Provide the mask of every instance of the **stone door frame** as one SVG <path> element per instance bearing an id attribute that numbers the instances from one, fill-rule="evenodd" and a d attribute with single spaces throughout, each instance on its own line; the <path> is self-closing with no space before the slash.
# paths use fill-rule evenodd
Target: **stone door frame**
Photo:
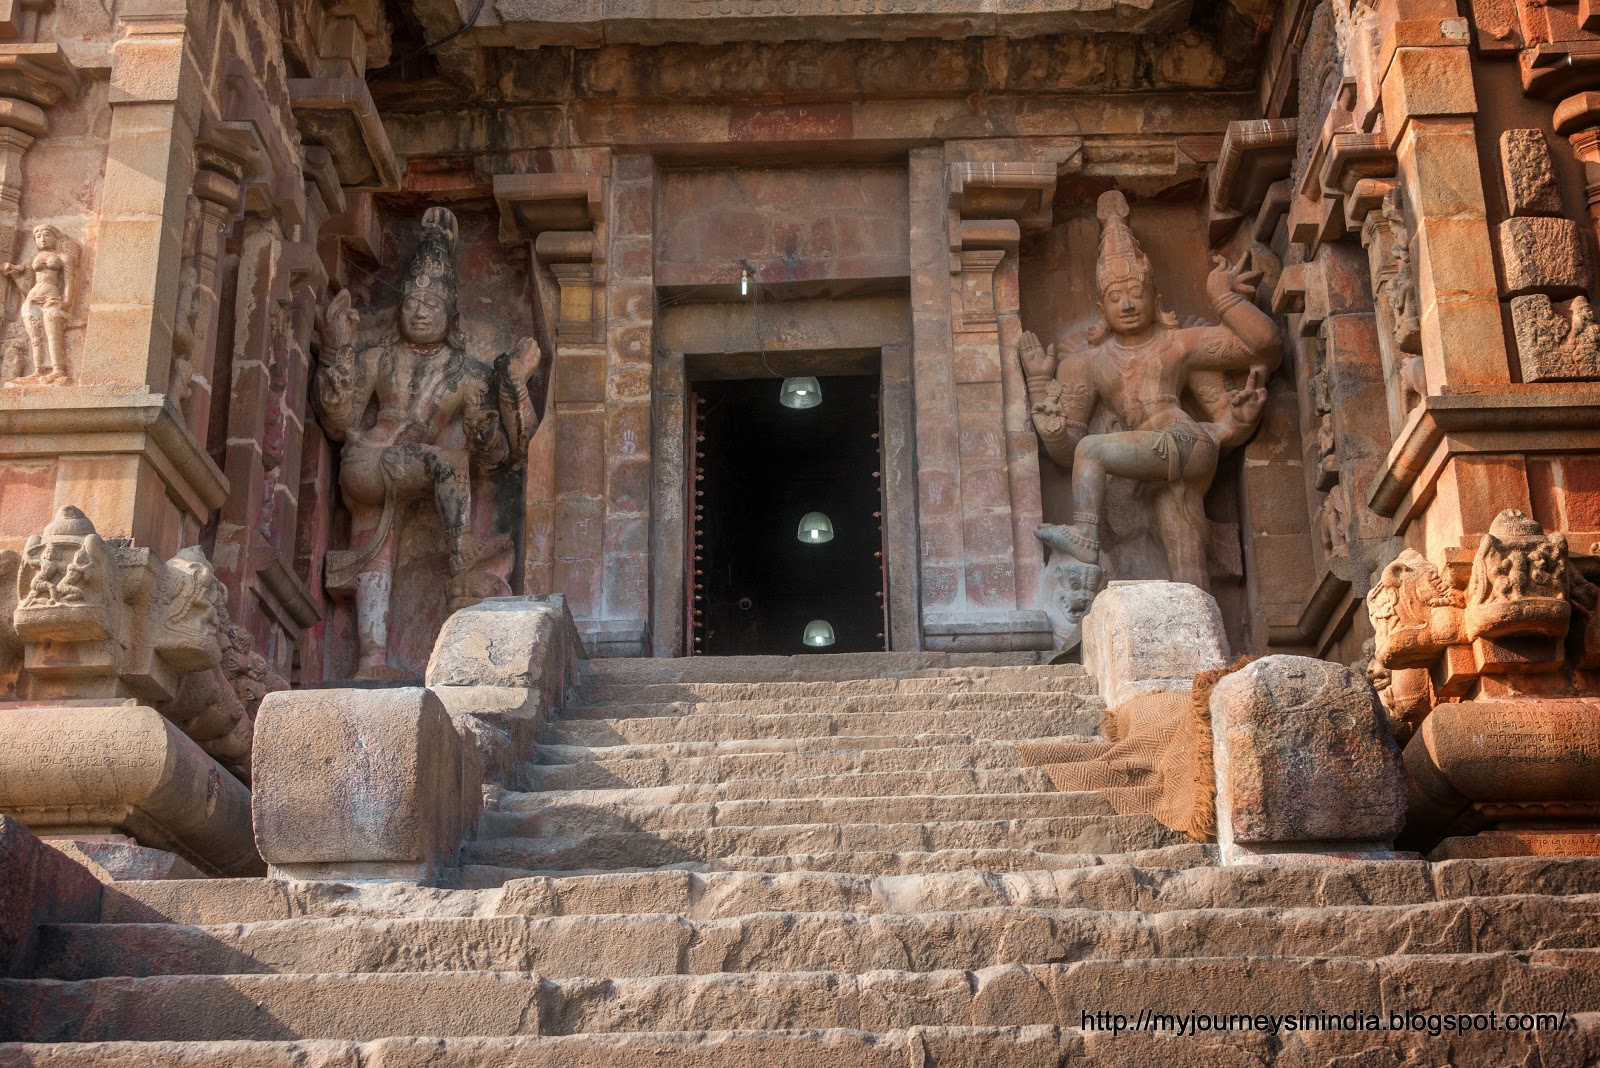
<path id="1" fill-rule="evenodd" d="M 875 360 L 878 378 L 885 562 L 888 579 L 888 648 L 893 651 L 921 650 L 916 471 L 909 306 L 904 295 L 843 300 L 796 302 L 767 309 L 773 321 L 759 330 L 746 306 L 701 304 L 662 308 L 654 378 L 650 641 L 654 657 L 687 654 L 686 613 L 690 557 L 694 451 L 686 407 L 690 380 L 703 377 L 756 378 L 772 373 L 861 373 Z M 720 363 L 717 375 L 691 374 L 690 363 Z"/>

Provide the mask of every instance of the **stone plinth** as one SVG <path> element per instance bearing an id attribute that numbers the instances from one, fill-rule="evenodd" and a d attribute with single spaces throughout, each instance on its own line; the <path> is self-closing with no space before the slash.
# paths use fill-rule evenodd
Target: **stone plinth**
<path id="1" fill-rule="evenodd" d="M 1375 691 L 1363 675 L 1341 665 L 1299 656 L 1270 656 L 1257 661 L 1217 682 L 1211 698 L 1217 789 L 1218 842 L 1224 863 L 1262 862 L 1267 856 L 1316 854 L 1328 859 L 1386 857 L 1405 820 L 1406 798 L 1400 758 Z"/>
<path id="2" fill-rule="evenodd" d="M 1194 674 L 1224 666 L 1228 658 L 1228 645 L 1218 605 L 1210 595 L 1191 584 L 1159 581 L 1142 582 L 1113 582 L 1098 596 L 1083 623 L 1084 662 L 1108 707 L 1113 708 L 1135 695 L 1190 689 Z"/>
<path id="3" fill-rule="evenodd" d="M 1480 700 L 1436 705 L 1406 749 L 1405 764 L 1410 790 L 1409 834 L 1430 835 L 1442 830 L 1471 806 L 1500 804 L 1537 809 L 1537 819 L 1558 819 L 1582 814 L 1600 802 L 1600 701 L 1589 699 L 1523 699 L 1512 701 Z"/>
<path id="4" fill-rule="evenodd" d="M 302 879 L 400 879 L 427 882 L 455 864 L 459 847 L 475 826 L 480 805 L 481 770 L 475 749 L 463 740 L 437 696 L 421 687 L 285 691 L 269 695 L 259 712 L 253 767 L 255 828 L 260 851 L 275 874 Z"/>
<path id="5" fill-rule="evenodd" d="M 42 923 L 87 923 L 99 920 L 102 885 L 90 871 L 40 841 L 21 821 L 0 814 L 0 908 L 0 978 L 28 975 L 34 931 Z"/>
<path id="6" fill-rule="evenodd" d="M 1012 611 L 955 615 L 930 614 L 925 618 L 923 628 L 923 645 L 926 650 L 939 652 L 1013 652 L 1042 651 L 1052 648 L 1053 638 L 1050 619 L 1044 611 L 1023 609 Z"/>
<path id="7" fill-rule="evenodd" d="M 1542 831 L 1490 831 L 1476 835 L 1446 838 L 1428 854 L 1428 860 L 1435 861 L 1505 857 L 1577 857 L 1600 856 L 1600 829 L 1587 829 L 1579 831 L 1556 832 Z"/>
<path id="8" fill-rule="evenodd" d="M 84 703 L 80 704 L 28 704 L 0 708 L 0 811 L 18 818 L 38 834 L 71 835 L 124 834 L 142 845 L 175 853 L 209 875 L 257 875 L 262 868 L 251 834 L 249 790 L 156 710 L 135 704 Z"/>
<path id="9" fill-rule="evenodd" d="M 586 654 L 563 595 L 558 595 L 493 598 L 457 612 L 447 619 L 433 650 L 427 670 L 426 683 L 452 717 L 459 733 L 474 744 L 483 769 L 491 781 L 508 783 L 516 763 L 525 758 L 552 709 L 563 706 L 567 690 L 578 682 L 578 663 Z"/>

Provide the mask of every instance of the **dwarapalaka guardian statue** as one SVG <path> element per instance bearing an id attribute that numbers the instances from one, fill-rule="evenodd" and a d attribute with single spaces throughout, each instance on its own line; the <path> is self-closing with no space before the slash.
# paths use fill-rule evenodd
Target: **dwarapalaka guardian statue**
<path id="1" fill-rule="evenodd" d="M 527 388 L 543 357 L 537 344 L 529 338 L 489 366 L 467 355 L 457 325 L 457 289 L 454 264 L 458 222 L 449 210 L 435 206 L 424 215 L 418 249 L 403 282 L 397 335 L 357 352 L 358 313 L 351 307 L 348 289 L 335 297 L 326 316 L 331 352 L 315 376 L 314 395 L 325 432 L 343 443 L 339 484 L 352 515 L 352 549 L 329 554 L 326 579 L 330 589 L 355 595 L 358 631 L 357 679 L 394 678 L 410 674 L 388 662 L 388 629 L 402 504 L 431 495 L 438 509 L 449 551 L 449 608 L 454 611 L 493 593 L 509 593 L 502 579 L 482 569 L 489 560 L 513 550 L 507 533 L 473 531 L 472 475 L 522 458 L 538 421 Z"/>
<path id="2" fill-rule="evenodd" d="M 1180 327 L 1176 316 L 1160 308 L 1151 265 L 1127 224 L 1128 206 L 1120 191 L 1103 193 L 1096 207 L 1102 230 L 1096 277 L 1098 296 L 1096 319 L 1083 350 L 1057 358 L 1057 344 L 1044 348 L 1033 333 L 1024 333 L 1018 351 L 1027 378 L 1034 425 L 1050 457 L 1072 472 L 1073 522 L 1040 527 L 1037 535 L 1056 552 L 1090 565 L 1098 565 L 1107 476 L 1112 475 L 1161 484 L 1154 501 L 1157 531 L 1169 563 L 1170 578 L 1209 589 L 1205 555 L 1210 533 L 1202 502 L 1214 476 L 1221 450 L 1244 442 L 1256 428 L 1266 396 L 1264 383 L 1281 361 L 1282 344 L 1272 319 L 1251 302 L 1259 272 L 1244 272 L 1245 258 L 1232 265 L 1218 257 L 1205 285 L 1221 325 Z M 1107 407 L 1125 429 L 1090 435 L 1088 425 L 1098 404 Z M 1187 391 L 1210 418 L 1197 420 L 1181 403 Z M 1241 388 L 1229 389 L 1225 372 L 1247 373 Z"/>

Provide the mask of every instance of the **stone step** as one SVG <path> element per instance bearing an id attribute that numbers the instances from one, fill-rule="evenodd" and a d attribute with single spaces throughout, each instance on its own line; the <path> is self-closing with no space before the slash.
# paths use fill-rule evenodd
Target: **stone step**
<path id="1" fill-rule="evenodd" d="M 1204 845 L 1188 843 L 1158 848 L 1100 854 L 1079 852 L 1054 853 L 1022 848 L 947 849 L 935 851 L 888 852 L 858 851 L 773 856 L 738 854 L 704 862 L 688 861 L 671 865 L 671 869 L 693 872 L 739 872 L 769 874 L 814 872 L 877 876 L 918 876 L 937 873 L 968 872 L 1009 873 L 1092 867 L 1114 863 L 1146 867 L 1195 867 L 1213 862 Z M 456 877 L 457 885 L 465 889 L 494 888 L 512 881 L 551 876 L 566 877 L 615 873 L 615 868 L 561 869 L 518 867 L 466 862 Z M 645 870 L 660 871 L 668 869 L 657 867 Z"/>
<path id="2" fill-rule="evenodd" d="M 813 751 L 638 759 L 612 758 L 560 764 L 523 764 L 518 767 L 519 786 L 525 790 L 630 788 L 757 779 L 782 780 L 822 776 L 937 770 L 1021 768 L 1020 757 L 1014 742 L 989 741 L 937 746 L 834 751 Z"/>
<path id="3" fill-rule="evenodd" d="M 1073 1065 L 1085 1068 L 1126 1068 L 1156 1064 L 1252 1065 L 1258 1068 L 1307 1068 L 1314 1065 L 1441 1063 L 1489 1068 L 1511 1064 L 1588 1065 L 1600 1059 L 1600 1012 L 1570 1013 L 1562 1030 L 1528 1033 L 1504 1030 L 1429 1038 L 1425 1033 L 1328 1030 L 1238 1031 L 1197 1037 L 1174 1029 L 1112 1032 L 1046 1025 L 1010 1027 L 924 1027 L 872 1032 L 843 1028 L 785 1031 L 647 1032 L 536 1037 L 464 1038 L 406 1037 L 360 1042 L 321 1040 L 234 1042 L 118 1042 L 52 1046 L 0 1043 L 0 1062 L 43 1068 L 356 1068 L 646 1068 L 734 1068 L 746 1065 L 778 1065 L 784 1068 L 905 1068 L 909 1065 L 966 1068 Z"/>
<path id="4" fill-rule="evenodd" d="M 904 653 L 810 654 L 794 656 L 754 656 L 666 658 L 606 658 L 586 660 L 581 667 L 582 683 L 755 682 L 851 680 L 921 675 L 935 677 L 944 672 L 984 669 L 1044 666 L 1051 653 L 957 653 Z"/>
<path id="5" fill-rule="evenodd" d="M 404 884 L 350 884 L 249 879 L 175 880 L 115 883 L 105 889 L 100 919 L 107 923 L 212 925 L 310 917 L 394 918 L 668 913 L 713 920 L 758 912 L 904 914 L 998 907 L 1069 908 L 1148 912 L 1210 908 L 1270 908 L 1407 905 L 1493 895 L 1586 896 L 1600 886 L 1600 859 L 1519 857 L 1471 860 L 1358 862 L 1329 866 L 1239 867 L 1132 867 L 1125 863 L 1007 873 L 971 871 L 909 876 L 878 876 L 808 871 L 779 874 L 669 870 L 525 878 L 492 890 L 443 890 Z"/>
<path id="6" fill-rule="evenodd" d="M 1036 793 L 833 798 L 755 799 L 714 803 L 632 804 L 625 801 L 593 803 L 581 792 L 503 794 L 498 809 L 485 811 L 480 822 L 479 838 L 555 836 L 616 831 L 692 830 L 716 827 L 743 827 L 830 824 L 938 822 L 965 819 L 1012 819 L 1114 815 L 1109 803 L 1098 793 Z"/>
<path id="7" fill-rule="evenodd" d="M 1201 958 L 1100 961 L 933 972 L 755 973 L 625 978 L 547 978 L 523 972 L 118 977 L 77 982 L 0 980 L 0 1034 L 27 1042 L 265 1040 L 328 1038 L 362 1041 L 388 1036 L 521 1036 L 716 1030 L 735 1020 L 755 1030 L 853 1027 L 877 1032 L 917 1026 L 1011 1026 L 1080 1022 L 1083 1013 L 1145 1011 L 1184 1014 L 1199 1006 L 1235 1014 L 1278 1013 L 1309 1008 L 1526 1013 L 1593 1012 L 1600 1004 L 1600 950 L 1560 949 L 1496 953 L 1399 955 L 1377 958 Z"/>
<path id="8" fill-rule="evenodd" d="M 851 772 L 801 776 L 786 780 L 754 779 L 639 787 L 617 784 L 536 790 L 548 796 L 562 796 L 581 803 L 673 804 L 755 799 L 908 796 L 932 794 L 1025 793 L 1054 791 L 1055 787 L 1040 767 L 984 769 L 942 768 L 870 773 Z M 541 770 L 539 765 L 526 765 L 525 771 Z M 515 792 L 505 796 L 522 796 Z"/>
<path id="9" fill-rule="evenodd" d="M 34 978 L 78 981 L 115 976 L 431 972 L 534 972 L 550 978 L 664 976 L 756 972 L 838 972 L 975 970 L 1002 965 L 1169 958 L 1380 957 L 1403 953 L 1456 954 L 1583 948 L 1600 940 L 1600 895 L 1574 898 L 1519 896 L 1388 907 L 1349 906 L 1284 909 L 1215 909 L 1148 914 L 1071 909 L 998 908 L 922 914 L 765 913 L 718 920 L 693 920 L 667 915 L 374 920 L 352 918 L 305 919 L 225 926 L 69 924 L 41 928 Z"/>
<path id="10" fill-rule="evenodd" d="M 846 696 L 805 696 L 726 701 L 608 702 L 596 705 L 577 705 L 562 710 L 563 720 L 650 718 L 703 715 L 731 716 L 832 715 L 949 712 L 1005 712 L 1038 711 L 1080 715 L 1095 724 L 1105 705 L 1096 694 L 1031 690 L 994 693 L 944 692 Z"/>
<path id="11" fill-rule="evenodd" d="M 1076 707 L 1024 710 L 999 709 L 928 712 L 904 712 L 736 714 L 697 712 L 685 715 L 592 719 L 565 719 L 548 724 L 541 739 L 549 744 L 595 746 L 776 738 L 856 738 L 873 736 L 940 734 L 999 739 L 1031 739 L 1044 736 L 1096 734 L 1103 711 L 1098 703 Z"/>
<path id="12" fill-rule="evenodd" d="M 904 853 L 986 849 L 1001 845 L 1044 852 L 1111 854 L 1180 844 L 1186 839 L 1147 816 L 1094 816 L 976 820 L 918 823 L 827 823 L 781 826 L 735 826 L 645 831 L 609 831 L 558 837 L 484 838 L 465 844 L 462 862 L 540 870 L 639 868 L 714 861 L 726 857 L 777 857 L 833 853 Z"/>
<path id="13" fill-rule="evenodd" d="M 1062 665 L 958 670 L 906 676 L 866 677 L 809 681 L 771 680 L 752 682 L 697 682 L 691 681 L 652 683 L 590 681 L 579 686 L 575 695 L 579 704 L 668 702 L 675 701 L 742 701 L 806 697 L 861 696 L 970 692 L 974 693 L 1043 692 L 1095 693 L 1094 683 L 1080 665 Z"/>
<path id="14" fill-rule="evenodd" d="M 539 744 L 533 747 L 529 762 L 545 765 L 560 765 L 596 762 L 662 760 L 676 762 L 691 758 L 742 757 L 755 755 L 848 753 L 871 750 L 924 749 L 960 746 L 989 750 L 999 747 L 1011 748 L 1017 744 L 1014 738 L 980 737 L 965 733 L 900 734 L 810 738 L 727 738 L 714 740 L 619 744 L 606 746 Z M 1042 737 L 1034 740 L 1062 743 L 1092 743 L 1097 740 L 1093 735 L 1075 735 Z"/>

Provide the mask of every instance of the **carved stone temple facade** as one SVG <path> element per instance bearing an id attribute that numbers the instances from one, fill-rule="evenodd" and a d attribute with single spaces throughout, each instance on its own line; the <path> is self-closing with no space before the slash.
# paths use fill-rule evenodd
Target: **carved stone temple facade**
<path id="1" fill-rule="evenodd" d="M 743 924 L 758 892 L 732 874 L 799 879 L 773 911 L 832 915 L 852 893 L 916 913 L 1010 907 L 1158 910 L 1150 901 L 1101 905 L 1068 868 L 1217 869 L 1160 908 L 1441 907 L 1447 897 L 1600 893 L 1599 860 L 1600 848 L 1600 9 L 1593 0 L 243 0 L 0 0 L 0 1061 L 9 1042 L 503 1034 L 425 1022 L 446 1001 L 492 1015 L 506 987 L 366 995 L 411 1022 L 344 1027 L 291 985 L 170 995 L 218 1007 L 216 1030 L 149 1022 L 135 976 L 233 975 L 198 944 L 156 971 L 164 941 L 72 948 L 76 923 L 205 927 L 323 916 L 483 918 L 490 906 L 405 895 L 495 892 L 505 915 L 659 914 Z M 850 972 L 867 1021 L 866 972 L 1057 966 L 1073 957 L 956 959 L 960 936 L 931 936 L 929 956 L 854 948 L 856 965 L 773 957 L 753 972 Z M 1552 942 L 1530 910 L 1513 954 L 1571 945 L 1585 1056 L 1600 1059 L 1599 925 Z M 450 968 L 540 974 L 542 1014 L 569 978 L 655 973 L 529 953 Z M 956 1023 L 894 1013 L 859 1030 L 900 1035 L 896 1064 L 1003 1063 L 993 1051 L 960 1061 L 914 1028 Z M 1358 958 L 1463 1012 L 1376 934 L 1345 951 L 1283 948 L 1273 959 Z M 960 1026 L 1044 1026 L 1019 978 Z M 975 872 L 1033 872 L 1039 898 L 991 901 L 944 880 Z M 759 1042 L 722 1063 L 879 1064 L 840 1036 L 833 1060 Z M 80 1025 L 59 986 L 127 980 L 126 1001 Z M 725 1030 L 715 997 L 635 1002 L 703 1007 L 632 1030 Z M 262 948 L 257 972 L 364 973 L 351 959 L 276 959 Z M 606 1009 L 563 987 L 570 1016 L 536 1025 L 602 1032 Z M 815 889 L 839 874 L 924 879 L 911 891 Z M 1244 959 L 1294 939 L 1252 928 L 1210 956 Z M 749 1032 L 856 1026 L 778 1011 Z M 657 879 L 580 892 L 551 872 Z M 345 914 L 329 884 L 391 889 Z M 1348 882 L 1308 889 L 1306 866 L 1354 865 Z M 1371 874 L 1410 866 L 1424 899 Z M 565 1063 L 641 1063 L 598 1045 Z M 1512 1008 L 1554 1004 L 1530 977 Z M 235 1000 L 288 1022 L 258 1028 Z M 1276 872 L 1251 891 L 1238 865 Z M 1324 928 L 1367 932 L 1354 912 Z"/>

